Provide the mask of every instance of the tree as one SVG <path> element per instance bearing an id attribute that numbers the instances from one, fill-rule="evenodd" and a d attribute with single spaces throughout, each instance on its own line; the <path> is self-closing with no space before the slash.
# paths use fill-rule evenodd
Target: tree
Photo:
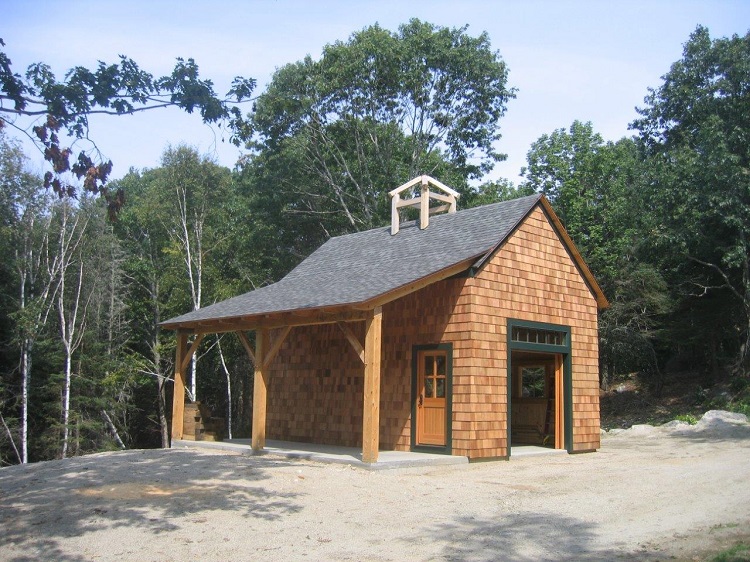
<path id="1" fill-rule="evenodd" d="M 525 180 L 523 187 L 541 192 L 547 196 L 610 300 L 611 307 L 600 315 L 600 376 L 602 386 L 606 388 L 612 376 L 625 370 L 648 373 L 658 388 L 662 380 L 658 350 L 664 336 L 664 317 L 670 310 L 671 304 L 667 282 L 645 253 L 643 233 L 650 229 L 650 216 L 642 198 L 643 161 L 634 139 L 624 138 L 616 142 L 605 142 L 590 123 L 575 121 L 569 129 L 559 129 L 544 135 L 533 143 L 528 153 L 528 166 L 522 170 Z"/>
<path id="2" fill-rule="evenodd" d="M 231 231 L 231 217 L 227 214 L 228 200 L 221 205 L 213 204 L 217 200 L 221 201 L 230 198 L 231 177 L 228 170 L 218 165 L 208 158 L 200 156 L 195 150 L 185 146 L 166 150 L 162 159 L 162 166 L 154 171 L 155 179 L 152 196 L 162 202 L 162 223 L 172 242 L 170 250 L 177 253 L 184 268 L 192 309 L 197 310 L 203 306 L 207 262 L 206 258 L 219 250 L 220 246 L 226 242 Z M 199 356 L 195 353 L 192 358 L 191 381 L 189 392 L 191 400 L 195 400 L 197 389 L 196 369 Z M 170 193 L 171 197 L 165 198 L 164 193 Z"/>
<path id="3" fill-rule="evenodd" d="M 607 293 L 612 294 L 624 263 L 633 258 L 639 225 L 632 212 L 633 207 L 638 205 L 639 198 L 640 158 L 634 140 L 625 138 L 617 142 L 605 142 L 599 134 L 594 132 L 592 124 L 575 121 L 568 130 L 562 129 L 543 135 L 532 144 L 527 156 L 528 166 L 521 169 L 524 179 L 523 188 L 542 193 L 549 199 L 568 232 Z"/>
<path id="4" fill-rule="evenodd" d="M 124 251 L 123 276 L 127 279 L 125 299 L 132 337 L 128 345 L 136 369 L 156 382 L 156 415 L 162 447 L 169 447 L 169 437 L 166 404 L 166 390 L 169 380 L 169 353 L 163 353 L 169 346 L 163 336 L 159 325 L 163 317 L 171 287 L 171 255 L 167 252 L 169 237 L 163 228 L 158 206 L 153 205 L 150 197 L 149 184 L 142 175 L 132 170 L 123 178 L 116 181 L 117 188 L 128 191 L 129 203 L 122 211 L 113 225 L 117 236 L 122 242 Z"/>
<path id="5" fill-rule="evenodd" d="M 250 241 L 255 224 L 238 192 L 230 171 L 188 147 L 181 146 L 164 151 L 161 167 L 139 173 L 132 171 L 116 185 L 129 193 L 129 203 L 113 226 L 127 254 L 122 267 L 128 280 L 127 309 L 133 334 L 129 347 L 137 370 L 155 381 L 155 405 L 152 410 L 159 426 L 162 445 L 169 446 L 168 421 L 166 408 L 174 346 L 173 338 L 161 332 L 159 325 L 161 320 L 230 296 L 254 284 L 248 268 L 253 266 L 257 250 Z M 203 403 L 219 402 L 208 378 L 199 385 L 194 368 L 188 391 L 192 400 L 200 391 Z M 221 344 L 227 367 L 232 368 L 231 345 Z M 221 405 L 226 390 L 222 388 Z M 201 358 L 207 350 L 201 349 Z M 219 369 L 224 366 L 211 364 Z"/>
<path id="6" fill-rule="evenodd" d="M 86 274 L 94 274 L 85 267 L 82 252 L 88 226 L 88 216 L 72 207 L 69 201 L 61 201 L 54 209 L 55 226 L 58 234 L 56 245 L 58 268 L 51 276 L 56 281 L 54 299 L 58 317 L 60 336 L 65 355 L 64 370 L 64 381 L 61 407 L 63 432 L 61 457 L 66 458 L 68 453 L 71 386 L 73 371 L 73 356 L 82 344 L 85 333 L 88 312 L 90 285 L 85 278 Z"/>
<path id="7" fill-rule="evenodd" d="M 46 323 L 52 304 L 54 285 L 48 271 L 56 269 L 56 265 L 49 262 L 49 211 L 50 199 L 42 190 L 40 181 L 25 170 L 26 159 L 18 145 L 7 139 L 0 130 L 0 196 L 3 200 L 2 241 L 4 255 L 11 259 L 3 260 L 4 276 L 8 279 L 6 290 L 10 293 L 3 300 L 2 314 L 9 324 L 7 333 L 13 334 L 14 347 L 11 353 L 18 356 L 17 370 L 20 376 L 20 463 L 28 463 L 28 444 L 29 394 L 32 370 L 32 351 L 40 331 Z"/>
<path id="8" fill-rule="evenodd" d="M 483 183 L 474 190 L 466 194 L 461 204 L 462 208 L 468 208 L 496 203 L 534 194 L 534 190 L 531 186 L 527 184 L 516 186 L 511 181 L 503 178 L 497 180 Z"/>
<path id="9" fill-rule="evenodd" d="M 167 107 L 177 107 L 189 113 L 198 111 L 205 123 L 226 123 L 232 132 L 230 141 L 239 145 L 245 138 L 246 122 L 237 104 L 249 98 L 255 86 L 255 80 L 236 77 L 224 99 L 217 96 L 211 81 L 200 78 L 198 66 L 193 59 L 178 59 L 171 75 L 156 78 L 143 70 L 130 58 L 122 56 L 117 64 L 99 63 L 94 71 L 78 66 L 68 71 L 62 81 L 58 81 L 48 64 L 36 63 L 29 66 L 24 77 L 13 71 L 11 59 L 0 50 L 0 128 L 11 127 L 28 136 L 37 144 L 53 169 L 45 174 L 45 187 L 50 187 L 59 195 L 75 196 L 79 190 L 65 176 L 67 171 L 83 182 L 83 190 L 103 195 L 107 199 L 111 213 L 117 212 L 124 202 L 124 193 L 117 191 L 111 194 L 106 186 L 112 162 L 96 162 L 89 152 L 81 151 L 76 157 L 71 146 L 64 146 L 59 137 L 63 131 L 78 140 L 89 138 L 88 117 L 95 114 L 121 115 Z M 0 38 L 0 46 L 6 46 Z"/>
<path id="10" fill-rule="evenodd" d="M 507 69 L 499 54 L 491 50 L 488 35 L 469 36 L 465 27 L 452 29 L 440 27 L 414 19 L 394 33 L 375 25 L 354 33 L 348 41 L 327 45 L 320 60 L 310 58 L 279 68 L 266 91 L 259 96 L 251 120 L 255 134 L 255 185 L 261 196 L 273 202 L 265 207 L 283 209 L 284 219 L 273 223 L 279 224 L 294 216 L 306 237 L 317 244 L 321 237 L 375 227 L 388 218 L 387 191 L 418 174 L 429 173 L 466 190 L 468 178 L 481 178 L 502 156 L 495 151 L 494 142 L 500 138 L 499 122 L 515 92 L 507 87 Z M 311 248 L 297 239 L 294 250 L 305 255 Z"/>
<path id="11" fill-rule="evenodd" d="M 723 322 L 734 322 L 735 344 L 725 339 L 723 344 L 737 349 L 737 370 L 750 372 L 750 142 L 750 34 L 712 40 L 707 29 L 699 25 L 684 46 L 682 59 L 672 65 L 659 88 L 650 90 L 639 118 L 631 126 L 640 133 L 640 141 L 649 159 L 650 182 L 647 194 L 656 219 L 651 235 L 660 248 L 671 248 L 664 255 L 673 258 L 663 263 L 670 266 L 686 304 L 707 299 L 733 299 L 740 318 L 725 318 Z"/>

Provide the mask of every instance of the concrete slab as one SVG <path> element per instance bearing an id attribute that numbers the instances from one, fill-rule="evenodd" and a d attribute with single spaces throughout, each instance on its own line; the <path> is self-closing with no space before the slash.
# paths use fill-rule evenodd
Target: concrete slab
<path id="1" fill-rule="evenodd" d="M 554 455 L 567 454 L 567 450 L 563 449 L 555 449 L 546 447 L 531 445 L 513 445 L 511 448 L 511 453 L 510 457 L 511 459 L 524 457 L 535 456 Z"/>
<path id="2" fill-rule="evenodd" d="M 263 451 L 257 452 L 251 449 L 251 439 L 234 439 L 218 442 L 183 440 L 173 440 L 171 448 L 191 448 L 233 451 L 240 454 L 251 455 L 277 455 L 285 457 L 309 460 L 317 462 L 345 464 L 371 470 L 375 470 L 443 465 L 468 464 L 468 457 L 458 456 L 424 453 L 397 451 L 380 451 L 377 463 L 364 463 L 361 459 L 362 453 L 360 449 L 347 447 L 270 440 L 266 441 L 266 446 Z"/>

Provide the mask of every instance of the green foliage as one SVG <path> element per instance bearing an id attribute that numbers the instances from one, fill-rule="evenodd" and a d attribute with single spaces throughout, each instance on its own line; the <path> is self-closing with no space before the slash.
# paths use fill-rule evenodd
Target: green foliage
<path id="1" fill-rule="evenodd" d="M 492 146 L 499 137 L 499 120 L 514 92 L 506 87 L 507 69 L 499 54 L 492 51 L 486 33 L 474 38 L 466 33 L 466 28 L 448 29 L 413 20 L 394 33 L 373 25 L 353 34 L 348 41 L 326 45 L 320 60 L 307 59 L 279 68 L 265 92 L 258 97 L 251 120 L 255 134 L 254 153 L 246 162 L 242 180 L 252 192 L 250 202 L 255 215 L 273 230 L 272 248 L 265 252 L 268 256 L 293 256 L 265 266 L 276 278 L 331 236 L 380 226 L 390 219 L 388 191 L 422 173 L 432 174 L 471 198 L 468 178 L 480 178 L 501 157 Z"/>
<path id="2" fill-rule="evenodd" d="M 647 205 L 652 210 L 653 224 L 650 234 L 659 265 L 671 273 L 671 280 L 686 308 L 691 307 L 699 300 L 711 299 L 713 309 L 735 310 L 736 314 L 724 318 L 721 323 L 729 329 L 718 338 L 713 348 L 734 347 L 740 371 L 750 368 L 750 178 L 750 145 L 747 141 L 750 131 L 750 35 L 711 40 L 708 30 L 699 26 L 685 45 L 682 59 L 672 65 L 660 88 L 649 91 L 645 107 L 639 110 L 641 117 L 633 123 L 648 160 Z M 694 328 L 707 339 L 715 325 L 710 324 Z M 736 335 L 730 340 L 732 332 L 741 334 L 741 344 L 737 345 Z"/>
<path id="3" fill-rule="evenodd" d="M 690 425 L 696 425 L 698 422 L 698 420 L 694 415 L 690 414 L 681 414 L 676 416 L 675 415 L 675 420 L 680 421 L 686 422 Z"/>
<path id="4" fill-rule="evenodd" d="M 349 40 L 326 46 L 319 62 L 310 58 L 281 68 L 266 91 L 257 100 L 253 123 L 262 140 L 274 149 L 284 139 L 297 136 L 305 130 L 312 131 L 319 142 L 327 142 L 324 133 L 331 124 L 339 123 L 354 139 L 360 127 L 364 133 L 370 125 L 386 127 L 368 139 L 363 139 L 384 162 L 388 156 L 390 135 L 404 136 L 406 151 L 412 157 L 406 179 L 410 179 L 419 172 L 430 173 L 425 166 L 433 152 L 444 149 L 448 160 L 467 177 L 478 177 L 491 168 L 492 162 L 501 158 L 491 146 L 499 137 L 499 120 L 504 114 L 507 101 L 514 97 L 514 91 L 506 87 L 507 69 L 499 54 L 491 50 L 488 36 L 471 37 L 466 32 L 467 27 L 448 29 L 414 19 L 394 33 L 374 25 L 352 35 Z"/>
<path id="5" fill-rule="evenodd" d="M 509 200 L 534 194 L 534 190 L 527 184 L 516 186 L 510 181 L 502 178 L 498 180 L 484 183 L 474 190 L 466 192 L 462 198 L 461 203 L 461 208 L 470 208 Z"/>
<path id="6" fill-rule="evenodd" d="M 63 80 L 58 80 L 49 65 L 42 63 L 30 64 L 24 77 L 13 71 L 11 59 L 0 50 L 0 97 L 12 102 L 11 106 L 0 105 L 0 127 L 20 128 L 18 117 L 44 117 L 43 121 L 27 131 L 37 143 L 52 168 L 45 176 L 45 187 L 51 187 L 60 195 L 76 196 L 78 187 L 66 181 L 63 173 L 70 171 L 82 182 L 84 190 L 105 195 L 111 213 L 116 213 L 125 201 L 122 191 L 110 191 L 106 186 L 112 167 L 112 162 L 96 162 L 83 150 L 73 160 L 72 149 L 61 144 L 60 135 L 63 131 L 78 139 L 89 139 L 89 116 L 93 114 L 122 115 L 173 106 L 190 113 L 197 110 L 205 123 L 225 122 L 235 131 L 230 140 L 238 145 L 245 140 L 243 136 L 246 132 L 245 121 L 236 105 L 249 98 L 255 86 L 255 80 L 237 77 L 225 97 L 218 97 L 211 81 L 200 78 L 199 69 L 194 60 L 178 58 L 172 74 L 158 78 L 143 70 L 130 58 L 121 55 L 118 63 L 108 64 L 100 61 L 96 69 L 92 70 L 79 66 L 68 71 Z M 6 46 L 0 38 L 0 46 Z"/>

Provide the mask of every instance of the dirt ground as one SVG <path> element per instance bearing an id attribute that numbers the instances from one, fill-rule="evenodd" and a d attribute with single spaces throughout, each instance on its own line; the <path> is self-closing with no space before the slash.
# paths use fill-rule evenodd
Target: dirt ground
<path id="1" fill-rule="evenodd" d="M 306 461 L 184 450 L 133 450 L 0 469 L 0 560 L 222 560 L 578 560 L 699 560 L 750 536 L 750 424 L 737 415 L 711 411 L 695 426 L 673 423 L 671 427 L 638 426 L 603 436 L 601 451 L 592 454 L 547 456 L 453 466 L 373 471 Z"/>

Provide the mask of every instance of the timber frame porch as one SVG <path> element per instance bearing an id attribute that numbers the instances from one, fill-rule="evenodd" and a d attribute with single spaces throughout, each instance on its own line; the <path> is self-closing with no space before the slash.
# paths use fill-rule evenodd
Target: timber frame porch
<path id="1" fill-rule="evenodd" d="M 251 446 L 253 451 L 262 452 L 266 445 L 266 412 L 269 368 L 293 327 L 327 324 L 337 324 L 363 364 L 364 378 L 364 396 L 361 463 L 374 463 L 378 461 L 379 444 L 380 396 L 382 325 L 382 305 L 377 305 L 370 309 L 335 311 L 325 310 L 267 315 L 251 320 L 246 318 L 236 321 L 219 320 L 203 322 L 191 329 L 178 328 L 175 364 L 174 390 L 171 437 L 173 441 L 182 441 L 185 400 L 186 371 L 195 352 L 206 334 L 234 332 L 240 340 L 255 368 L 252 409 L 252 431 Z M 365 322 L 365 341 L 361 343 L 348 324 L 352 322 Z M 255 348 L 251 343 L 245 331 L 255 331 Z M 190 335 L 196 336 L 189 345 Z"/>

